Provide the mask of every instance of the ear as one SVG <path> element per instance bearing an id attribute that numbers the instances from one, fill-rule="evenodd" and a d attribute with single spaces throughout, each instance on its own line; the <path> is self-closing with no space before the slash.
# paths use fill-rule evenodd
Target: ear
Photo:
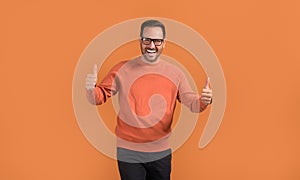
<path id="1" fill-rule="evenodd" d="M 165 48 L 166 42 L 166 38 L 163 43 L 163 48 Z"/>

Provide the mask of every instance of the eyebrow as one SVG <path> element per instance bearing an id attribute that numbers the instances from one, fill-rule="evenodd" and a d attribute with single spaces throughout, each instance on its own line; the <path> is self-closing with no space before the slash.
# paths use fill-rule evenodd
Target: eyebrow
<path id="1" fill-rule="evenodd" d="M 145 39 L 154 40 L 164 40 L 164 38 L 151 38 L 145 37 L 141 37 L 141 39 Z"/>

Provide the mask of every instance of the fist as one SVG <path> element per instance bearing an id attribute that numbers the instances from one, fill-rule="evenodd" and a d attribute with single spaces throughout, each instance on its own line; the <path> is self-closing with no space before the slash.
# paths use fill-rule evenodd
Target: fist
<path id="1" fill-rule="evenodd" d="M 93 70 L 93 73 L 92 74 L 88 74 L 86 78 L 86 88 L 87 90 L 91 90 L 94 89 L 95 86 L 97 82 L 97 75 L 98 71 L 97 66 L 95 63 Z"/>
<path id="2" fill-rule="evenodd" d="M 206 83 L 203 89 L 202 88 L 201 98 L 200 98 L 203 104 L 204 103 L 206 105 L 208 105 L 212 103 L 212 90 L 210 88 L 210 81 L 209 76 L 206 81 Z"/>

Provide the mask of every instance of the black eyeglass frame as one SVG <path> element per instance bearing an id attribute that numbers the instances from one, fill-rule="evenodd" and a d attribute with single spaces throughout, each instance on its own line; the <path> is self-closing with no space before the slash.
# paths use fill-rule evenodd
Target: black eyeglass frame
<path id="1" fill-rule="evenodd" d="M 153 39 L 151 38 L 141 37 L 141 40 L 144 45 L 150 45 L 151 43 L 152 42 L 153 42 L 155 46 L 159 46 L 162 45 L 163 41 L 164 43 L 164 39 Z M 145 40 L 148 40 L 149 42 L 150 43 L 145 43 Z"/>

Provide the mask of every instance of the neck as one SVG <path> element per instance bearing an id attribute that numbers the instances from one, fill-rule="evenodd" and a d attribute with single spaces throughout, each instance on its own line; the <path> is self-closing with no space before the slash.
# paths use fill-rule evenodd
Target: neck
<path id="1" fill-rule="evenodd" d="M 148 64 L 157 64 L 159 61 L 159 56 L 156 60 L 152 61 L 147 60 L 142 54 L 141 59 L 142 61 Z"/>

